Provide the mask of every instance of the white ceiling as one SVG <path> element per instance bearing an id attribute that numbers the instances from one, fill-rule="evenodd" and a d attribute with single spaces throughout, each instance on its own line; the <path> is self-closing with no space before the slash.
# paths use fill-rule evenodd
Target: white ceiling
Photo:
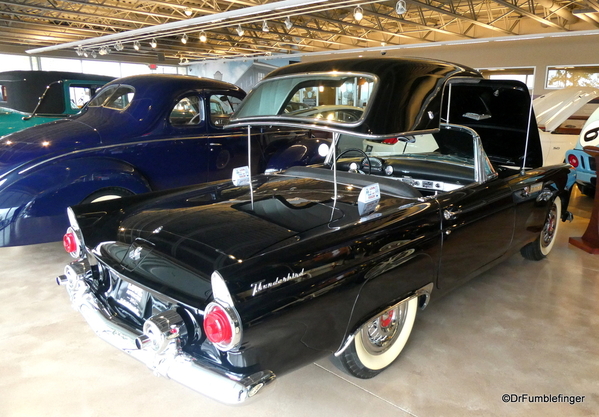
<path id="1" fill-rule="evenodd" d="M 569 35 L 599 30 L 599 0 L 556 1 L 552 0 L 404 0 L 406 13 L 397 14 L 397 1 L 318 0 L 289 0 L 275 1 L 253 0 L 180 0 L 158 1 L 130 0 L 0 0 L 0 48 L 12 46 L 43 55 L 53 50 L 59 50 L 74 56 L 78 46 L 80 54 L 96 55 L 107 51 L 112 59 L 133 58 L 142 62 L 177 59 L 195 60 L 271 56 L 291 58 L 305 54 L 329 54 L 333 52 L 382 48 L 423 46 L 437 43 L 472 42 L 487 38 L 522 37 L 538 34 L 558 34 Z M 356 5 L 362 8 L 364 17 L 358 22 L 354 16 Z M 203 43 L 198 37 L 203 30 L 207 39 Z M 188 44 L 182 44 L 180 39 L 186 33 Z M 153 38 L 158 43 L 155 49 L 149 45 Z M 137 52 L 132 45 L 137 40 L 140 46 Z M 120 52 L 114 47 L 120 42 L 123 48 Z M 268 32 L 263 31 L 264 21 L 268 26 Z M 238 32 L 239 26 L 244 31 L 241 36 Z"/>

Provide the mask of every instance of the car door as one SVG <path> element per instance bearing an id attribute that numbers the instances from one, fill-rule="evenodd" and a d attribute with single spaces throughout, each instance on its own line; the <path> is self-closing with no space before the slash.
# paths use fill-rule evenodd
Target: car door
<path id="1" fill-rule="evenodd" d="M 439 288 L 448 288 L 468 279 L 475 273 L 506 253 L 511 243 L 513 237 L 515 216 L 515 208 L 512 190 L 504 180 L 496 178 L 490 181 L 450 192 L 437 199 L 440 207 L 442 246 L 438 282 Z"/>
<path id="2" fill-rule="evenodd" d="M 227 91 L 211 91 L 205 98 L 206 126 L 210 136 L 205 145 L 207 176 L 207 181 L 229 179 L 234 168 L 251 165 L 253 174 L 260 173 L 259 158 L 260 150 L 259 131 L 252 131 L 252 162 L 248 165 L 248 147 L 247 130 L 239 128 L 229 129 L 224 128 L 230 116 L 242 101 L 243 97 Z"/>
<path id="3" fill-rule="evenodd" d="M 127 154 L 122 157 L 139 169 L 150 182 L 153 189 L 158 190 L 206 182 L 208 178 L 209 152 L 210 137 L 206 113 L 205 96 L 203 91 L 189 91 L 175 98 L 171 106 L 162 117 L 159 127 L 146 137 L 145 141 L 140 141 L 127 148 Z"/>

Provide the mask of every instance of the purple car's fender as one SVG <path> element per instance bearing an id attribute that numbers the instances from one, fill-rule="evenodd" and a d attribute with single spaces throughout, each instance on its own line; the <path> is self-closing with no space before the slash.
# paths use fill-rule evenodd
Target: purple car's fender
<path id="1" fill-rule="evenodd" d="M 99 157 L 82 157 L 73 159 L 64 159 L 38 166 L 29 170 L 25 169 L 9 176 L 0 188 L 0 246 L 11 246 L 29 244 L 33 236 L 37 242 L 56 240 L 55 236 L 64 231 L 68 224 L 64 211 L 64 207 L 81 203 L 105 194 L 116 196 L 122 196 L 147 192 L 151 190 L 147 180 L 136 168 L 129 164 L 115 159 Z M 40 230 L 44 231 L 43 235 L 48 237 L 40 236 Z"/>

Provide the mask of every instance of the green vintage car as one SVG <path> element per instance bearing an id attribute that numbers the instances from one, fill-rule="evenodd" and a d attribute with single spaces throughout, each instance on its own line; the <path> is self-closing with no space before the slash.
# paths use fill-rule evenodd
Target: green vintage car
<path id="1" fill-rule="evenodd" d="M 0 137 L 32 126 L 62 118 L 78 113 L 83 105 L 95 94 L 96 90 L 115 78 L 105 76 L 77 73 L 53 71 L 9 71 L 0 73 Z"/>

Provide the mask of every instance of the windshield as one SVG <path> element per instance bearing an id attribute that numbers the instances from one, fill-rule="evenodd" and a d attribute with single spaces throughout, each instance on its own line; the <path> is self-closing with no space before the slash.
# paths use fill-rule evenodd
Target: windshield
<path id="1" fill-rule="evenodd" d="M 376 76 L 369 74 L 361 74 L 330 72 L 305 74 L 266 80 L 250 93 L 234 116 L 235 119 L 254 117 L 282 116 L 292 119 L 311 119 L 338 124 L 356 124 L 360 122 L 364 115 L 373 96 L 376 85 Z"/>
<path id="2" fill-rule="evenodd" d="M 370 140 L 362 137 L 343 134 L 339 135 L 334 149 L 329 153 L 325 166 L 329 166 L 335 161 L 338 172 L 355 173 L 370 176 L 370 181 L 379 183 L 382 187 L 389 180 L 400 181 L 408 184 L 422 192 L 447 192 L 474 183 L 479 183 L 495 175 L 495 170 L 483 150 L 477 133 L 466 127 L 454 125 L 442 125 L 438 132 L 409 136 L 392 137 L 384 140 Z"/>

